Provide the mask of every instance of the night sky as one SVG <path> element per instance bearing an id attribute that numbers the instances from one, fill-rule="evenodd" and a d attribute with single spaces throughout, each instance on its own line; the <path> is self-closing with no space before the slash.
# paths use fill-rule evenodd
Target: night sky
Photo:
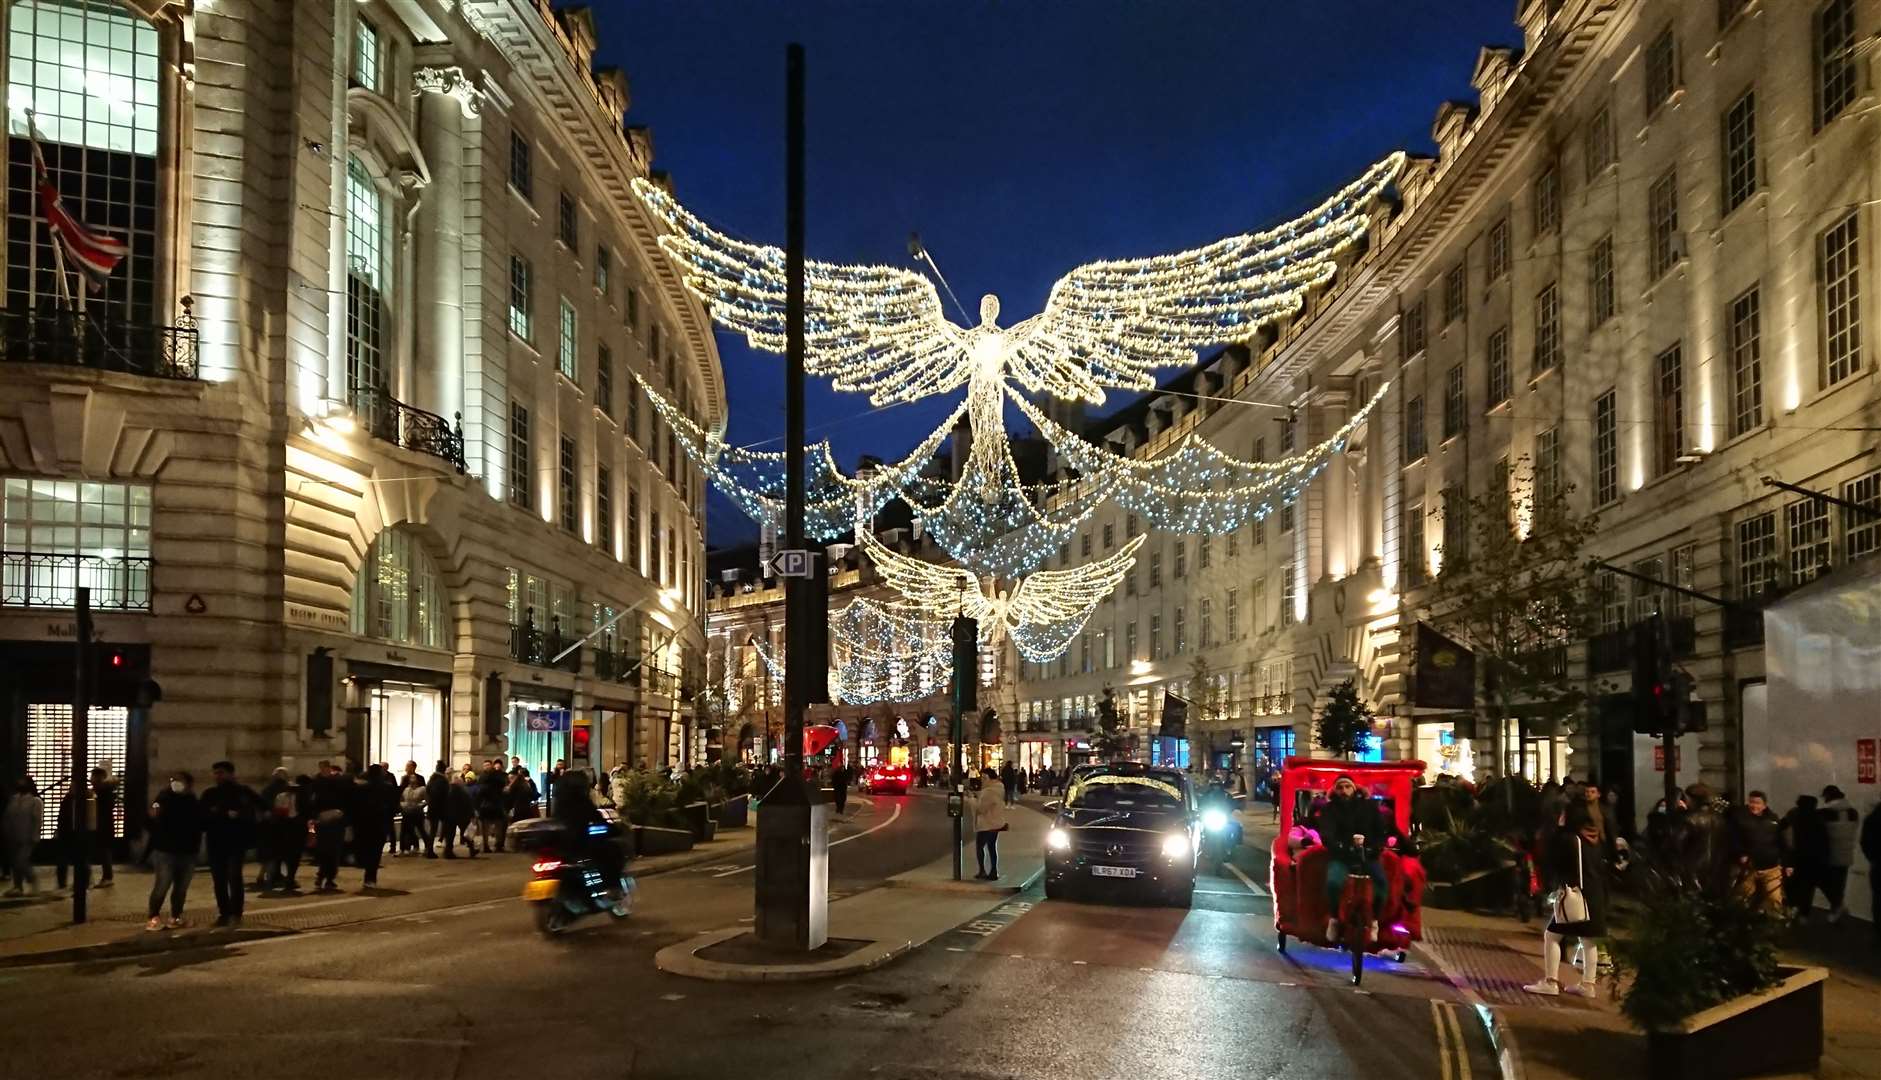
<path id="1" fill-rule="evenodd" d="M 602 62 L 624 66 L 632 87 L 631 122 L 652 127 L 655 165 L 673 174 L 679 198 L 723 230 L 762 243 L 783 243 L 783 67 L 786 42 L 807 48 L 808 255 L 826 261 L 908 264 L 907 235 L 917 230 L 970 312 L 984 292 L 1000 295 L 1005 326 L 1037 313 L 1055 279 L 1082 262 L 1176 251 L 1283 219 L 1307 207 L 1395 148 L 1430 152 L 1429 127 L 1440 100 L 1473 97 L 1468 79 L 1480 45 L 1518 43 L 1513 0 L 1307 0 L 613 0 L 596 6 Z M 943 418 L 959 395 L 873 413 L 864 397 L 836 393 L 814 378 L 807 397 L 812 440 L 828 433 L 845 464 L 865 452 L 896 458 Z M 782 357 L 748 350 L 740 336 L 720 334 L 734 443 L 779 439 L 783 430 Z M 716 494 L 709 511 L 713 547 L 756 539 L 756 526 Z"/>

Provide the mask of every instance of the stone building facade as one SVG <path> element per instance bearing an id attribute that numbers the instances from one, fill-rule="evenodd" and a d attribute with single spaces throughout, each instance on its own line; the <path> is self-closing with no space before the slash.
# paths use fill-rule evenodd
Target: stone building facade
<path id="1" fill-rule="evenodd" d="M 1517 6 L 1521 46 L 1483 48 L 1473 69 L 1474 101 L 1443 103 L 1432 124 L 1437 156 L 1413 162 L 1367 245 L 1289 326 L 1207 361 L 1181 385 L 1094 432 L 1152 452 L 1173 433 L 1196 429 L 1218 445 L 1265 458 L 1317 442 L 1388 381 L 1387 399 L 1295 505 L 1232 537 L 1153 537 L 1127 587 L 1105 604 L 1065 661 L 1023 671 L 1016 736 L 1078 727 L 1108 684 L 1148 749 L 1164 688 L 1216 702 L 1188 724 L 1196 761 L 1260 771 L 1282 753 L 1310 746 L 1311 720 L 1332 685 L 1351 677 L 1382 716 L 1376 753 L 1426 759 L 1434 770 L 1596 776 L 1629 795 L 1658 789 L 1652 741 L 1633 733 L 1630 711 L 1603 706 L 1576 725 L 1512 720 L 1504 763 L 1450 717 L 1415 716 L 1404 701 L 1407 623 L 1425 581 L 1442 571 L 1446 505 L 1534 469 L 1602 522 L 1592 555 L 1651 577 L 1753 606 L 1876 551 L 1881 519 L 1761 483 L 1767 476 L 1869 507 L 1881 504 L 1874 319 L 1876 139 L 1872 37 L 1881 26 L 1881 5 L 1870 1 L 1527 0 Z M 1605 599 L 1601 635 L 1568 648 L 1567 661 L 1591 689 L 1626 686 L 1625 627 L 1658 610 L 1674 624 L 1675 647 L 1708 707 L 1709 730 L 1682 741 L 1680 777 L 1740 791 L 1747 776 L 1746 731 L 1764 741 L 1762 622 L 1613 575 L 1596 581 Z M 1134 526 L 1113 512 L 1063 558 L 1099 557 Z"/>
<path id="2" fill-rule="evenodd" d="M 49 779 L 69 741 L 75 592 L 87 586 L 104 643 L 91 746 L 126 776 L 132 807 L 167 773 L 230 757 L 249 778 L 284 763 L 464 760 L 505 752 L 541 769 L 554 758 L 682 764 L 703 754 L 690 695 L 703 681 L 703 488 L 634 382 L 643 377 L 705 425 L 722 424 L 726 398 L 710 325 L 655 244 L 656 229 L 628 188 L 652 169 L 649 134 L 624 124 L 629 88 L 621 71 L 595 66 L 596 31 L 588 9 L 552 10 L 546 0 L 122 0 L 17 0 L 6 7 L 9 175 L 0 448 L 5 504 L 0 623 L 0 766 Z M 57 187 L 81 219 L 127 236 L 131 255 L 73 315 L 32 193 L 28 109 Z"/>

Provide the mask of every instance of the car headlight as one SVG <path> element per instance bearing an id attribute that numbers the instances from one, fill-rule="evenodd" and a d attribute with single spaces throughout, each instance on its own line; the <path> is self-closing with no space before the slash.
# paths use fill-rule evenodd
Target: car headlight
<path id="1" fill-rule="evenodd" d="M 1069 851 L 1071 844 L 1069 833 L 1060 828 L 1054 827 L 1048 831 L 1047 842 L 1048 848 L 1058 851 Z"/>
<path id="2" fill-rule="evenodd" d="M 1165 837 L 1162 844 L 1162 852 L 1164 856 L 1174 858 L 1187 855 L 1190 851 L 1188 838 L 1182 834 L 1172 834 Z"/>
<path id="3" fill-rule="evenodd" d="M 1205 811 L 1202 816 L 1202 822 L 1205 829 L 1210 832 L 1217 832 L 1226 829 L 1229 823 L 1228 815 L 1223 810 L 1211 808 Z"/>

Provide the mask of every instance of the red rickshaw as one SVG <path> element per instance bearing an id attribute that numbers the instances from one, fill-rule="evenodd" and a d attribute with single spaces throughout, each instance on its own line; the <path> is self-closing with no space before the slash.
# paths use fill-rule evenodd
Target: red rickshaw
<path id="1" fill-rule="evenodd" d="M 1273 843 L 1271 883 L 1278 948 L 1284 953 L 1289 937 L 1350 952 L 1353 984 L 1360 982 L 1366 953 L 1394 952 L 1403 963 L 1409 943 L 1421 939 L 1421 908 L 1426 876 L 1416 855 L 1408 849 L 1414 778 L 1425 773 L 1423 761 L 1366 762 L 1288 757 L 1282 769 L 1279 798 L 1287 825 Z M 1325 877 L 1333 856 L 1314 831 L 1313 812 L 1341 774 L 1351 777 L 1365 797 L 1386 801 L 1398 835 L 1388 840 L 1380 858 L 1389 894 L 1378 904 L 1368 873 L 1355 869 L 1348 875 L 1340 897 L 1338 917 L 1341 941 L 1328 941 L 1326 934 L 1329 916 Z M 1379 928 L 1375 938 L 1369 928 L 1374 921 Z"/>

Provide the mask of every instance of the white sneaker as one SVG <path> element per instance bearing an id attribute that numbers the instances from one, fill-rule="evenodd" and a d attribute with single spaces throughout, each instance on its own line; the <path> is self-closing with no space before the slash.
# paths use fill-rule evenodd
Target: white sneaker
<path id="1" fill-rule="evenodd" d="M 1329 943 L 1335 943 L 1339 941 L 1339 924 L 1337 919 L 1329 918 L 1326 930 L 1326 938 Z"/>
<path id="2" fill-rule="evenodd" d="M 1521 989 L 1529 993 L 1545 996 L 1558 996 L 1562 991 L 1560 984 L 1554 980 L 1544 978 L 1534 983 L 1526 985 Z"/>
<path id="3" fill-rule="evenodd" d="M 1560 988 L 1561 993 L 1589 999 L 1595 999 L 1599 996 L 1596 984 L 1586 979 L 1571 986 L 1565 986 Z"/>

